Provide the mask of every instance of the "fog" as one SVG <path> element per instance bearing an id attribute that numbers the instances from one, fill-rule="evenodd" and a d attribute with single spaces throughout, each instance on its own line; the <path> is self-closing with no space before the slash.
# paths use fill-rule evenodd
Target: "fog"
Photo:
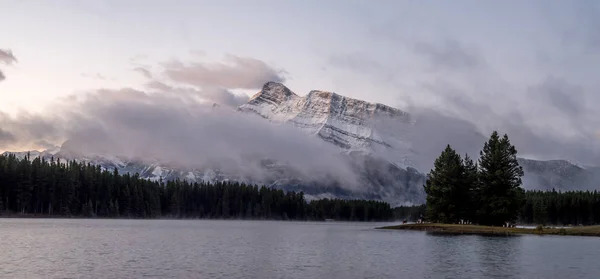
<path id="1" fill-rule="evenodd" d="M 257 116 L 239 112 L 227 107 L 214 107 L 208 104 L 187 99 L 177 94 L 160 93 L 149 93 L 132 89 L 112 90 L 105 89 L 74 97 L 55 104 L 53 113 L 47 113 L 44 117 L 26 116 L 11 118 L 5 115 L 2 120 L 1 145 L 8 143 L 37 143 L 51 141 L 69 140 L 63 147 L 62 153 L 87 154 L 121 156 L 134 159 L 139 158 L 150 162 L 154 160 L 188 168 L 218 168 L 224 172 L 259 179 L 264 178 L 260 160 L 266 159 L 273 160 L 280 164 L 291 166 L 301 176 L 318 180 L 327 177 L 343 182 L 349 187 L 355 186 L 357 179 L 344 158 L 340 156 L 339 149 L 315 137 L 310 136 L 287 124 L 276 125 Z"/>

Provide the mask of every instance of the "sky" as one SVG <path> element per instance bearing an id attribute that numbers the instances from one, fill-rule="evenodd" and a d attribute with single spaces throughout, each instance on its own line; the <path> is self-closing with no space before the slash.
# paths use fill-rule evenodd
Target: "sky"
<path id="1" fill-rule="evenodd" d="M 473 124 L 484 135 L 495 129 L 508 133 L 527 156 L 544 159 L 562 158 L 592 164 L 600 162 L 600 85 L 600 1 L 399 1 L 354 1 L 348 0 L 312 1 L 239 1 L 133 0 L 129 1 L 43 0 L 0 1 L 0 123 L 0 149 L 50 145 L 66 135 L 57 132 L 70 111 L 85 111 L 95 104 L 76 100 L 83 97 L 118 98 L 115 92 L 174 93 L 179 100 L 215 102 L 234 107 L 244 102 L 268 80 L 281 82 L 301 96 L 314 89 L 331 91 L 350 97 L 387 104 L 411 112 L 433 110 Z"/>

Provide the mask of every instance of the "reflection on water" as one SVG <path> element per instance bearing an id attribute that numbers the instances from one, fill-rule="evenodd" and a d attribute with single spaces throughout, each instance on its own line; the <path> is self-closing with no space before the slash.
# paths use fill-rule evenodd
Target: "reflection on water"
<path id="1" fill-rule="evenodd" d="M 498 237 L 466 235 L 451 236 L 418 232 L 373 230 L 378 224 L 366 223 L 321 223 L 242 221 L 90 220 L 48 220 L 0 219 L 0 278 L 137 278 L 142 277 L 175 278 L 488 278 L 599 278 L 600 241 L 596 238 L 540 236 Z"/>
<path id="2" fill-rule="evenodd" d="M 479 264 L 481 271 L 481 275 L 484 275 L 489 278 L 521 278 L 522 270 L 520 269 L 521 255 L 521 249 L 518 248 L 522 246 L 523 236 L 487 236 L 476 238 L 475 252 L 479 260 Z"/>

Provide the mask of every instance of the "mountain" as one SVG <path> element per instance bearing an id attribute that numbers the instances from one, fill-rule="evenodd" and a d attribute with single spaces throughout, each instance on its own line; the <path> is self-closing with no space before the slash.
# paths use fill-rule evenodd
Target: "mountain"
<path id="1" fill-rule="evenodd" d="M 381 104 L 368 102 L 347 97 L 331 92 L 314 90 L 302 97 L 279 83 L 269 82 L 245 104 L 237 108 L 237 113 L 259 116 L 273 125 L 289 125 L 328 144 L 339 154 L 331 163 L 327 162 L 317 172 L 306 174 L 296 162 L 280 162 L 260 156 L 245 156 L 243 164 L 254 167 L 260 173 L 240 171 L 220 165 L 206 165 L 197 169 L 175 162 L 167 162 L 143 158 L 132 158 L 102 155 L 82 151 L 81 143 L 67 141 L 61 147 L 41 152 L 32 151 L 31 156 L 51 157 L 90 162 L 106 169 L 117 169 L 122 173 L 139 173 L 141 177 L 153 180 L 185 179 L 191 181 L 239 181 L 255 184 L 262 184 L 287 190 L 303 191 L 307 198 L 362 198 L 384 200 L 394 205 L 423 203 L 425 198 L 423 187 L 425 175 L 447 143 L 463 154 L 467 153 L 476 158 L 487 137 L 479 133 L 471 123 L 430 110 L 418 111 L 412 114 Z M 523 179 L 525 189 L 548 189 L 565 190 L 597 188 L 596 182 L 600 180 L 600 168 L 579 166 L 566 161 L 540 161 L 518 158 L 526 173 Z M 308 159 L 319 163 L 323 158 L 316 157 Z M 220 110 L 224 108 L 214 103 L 213 109 Z M 19 152 L 17 156 L 23 157 L 27 153 Z"/>
<path id="2" fill-rule="evenodd" d="M 273 121 L 290 123 L 294 126 L 337 146 L 346 152 L 359 152 L 386 158 L 402 167 L 413 166 L 409 159 L 414 153 L 411 149 L 410 143 L 405 137 L 408 131 L 413 124 L 409 114 L 400 110 L 381 104 L 367 102 L 342 96 L 332 92 L 313 90 L 303 97 L 299 96 L 280 83 L 268 82 L 263 86 L 262 90 L 251 98 L 248 103 L 239 107 L 239 111 L 254 113 L 266 119 Z"/>
<path id="3" fill-rule="evenodd" d="M 592 190 L 600 188 L 600 168 L 596 167 L 583 167 L 565 160 L 557 160 L 541 161 L 519 158 L 519 164 L 523 167 L 525 175 L 523 178 L 523 183 L 527 189 L 536 190 L 552 190 L 552 189 L 565 191 L 568 190 Z"/>

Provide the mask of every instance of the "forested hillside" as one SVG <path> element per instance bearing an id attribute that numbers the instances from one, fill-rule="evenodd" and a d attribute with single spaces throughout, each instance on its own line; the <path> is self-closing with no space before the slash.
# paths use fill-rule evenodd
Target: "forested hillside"
<path id="1" fill-rule="evenodd" d="M 112 171 L 104 170 L 99 166 L 71 161 L 37 158 L 30 160 L 29 156 L 19 159 L 13 155 L 1 155 L 0 160 L 0 213 L 14 215 L 104 217 L 139 218 L 239 218 L 252 219 L 319 220 L 327 219 L 361 221 L 373 221 L 392 220 L 393 212 L 389 204 L 377 201 L 324 199 L 307 202 L 303 193 L 287 192 L 262 186 L 231 182 L 210 184 L 202 183 L 190 183 L 179 180 L 165 182 L 142 179 L 136 174 L 119 174 L 116 169 Z"/>

